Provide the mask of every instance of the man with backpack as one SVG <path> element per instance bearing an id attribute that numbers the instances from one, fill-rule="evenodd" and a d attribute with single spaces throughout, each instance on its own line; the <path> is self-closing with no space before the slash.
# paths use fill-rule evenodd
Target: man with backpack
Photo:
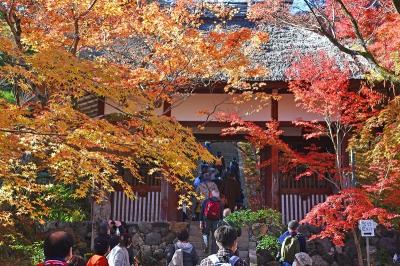
<path id="1" fill-rule="evenodd" d="M 219 191 L 217 190 L 211 190 L 211 196 L 203 202 L 200 215 L 200 228 L 202 231 L 204 244 L 205 246 L 204 252 L 207 253 L 209 252 L 209 239 L 211 233 L 211 253 L 215 253 L 217 248 L 215 242 L 214 233 L 217 228 L 219 222 L 222 218 L 223 214 L 223 204 L 221 203 Z"/>
<path id="2" fill-rule="evenodd" d="M 200 266 L 247 266 L 247 263 L 237 256 L 233 255 L 236 253 L 238 244 L 237 239 L 237 230 L 230 226 L 224 225 L 215 230 L 215 236 L 216 242 L 219 248 L 218 253 L 211 255 L 206 258 L 202 260 Z"/>
<path id="3" fill-rule="evenodd" d="M 298 233 L 299 221 L 293 220 L 288 223 L 288 230 L 280 236 L 278 240 L 281 245 L 280 256 L 279 260 L 283 266 L 288 266 L 292 265 L 295 260 L 295 254 L 302 252 L 307 253 L 306 244 L 306 238 L 302 234 Z"/>
<path id="4" fill-rule="evenodd" d="M 176 243 L 169 246 L 166 251 L 167 266 L 195 266 L 198 264 L 199 258 L 196 251 L 194 246 L 188 241 L 189 237 L 189 232 L 185 229 L 177 234 L 178 241 Z"/>

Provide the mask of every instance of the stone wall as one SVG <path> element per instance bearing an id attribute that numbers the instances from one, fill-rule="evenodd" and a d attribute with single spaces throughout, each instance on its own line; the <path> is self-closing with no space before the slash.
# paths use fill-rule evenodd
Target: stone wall
<path id="1" fill-rule="evenodd" d="M 358 265 L 356 247 L 353 240 L 350 236 L 346 238 L 345 245 L 342 247 L 334 246 L 332 242 L 328 239 L 318 239 L 307 241 L 308 254 L 313 258 L 313 266 L 351 266 Z M 388 230 L 382 226 L 378 226 L 375 232 L 376 236 L 370 238 L 370 251 L 371 265 L 392 265 L 392 258 L 395 253 L 400 253 L 400 231 Z M 253 261 L 250 259 L 251 265 L 267 266 L 279 265 L 269 253 L 261 250 L 261 252 L 257 251 L 257 256 L 253 256 Z M 302 225 L 299 230 L 308 239 L 314 234 L 319 233 L 319 229 L 315 227 L 307 225 Z M 366 257 L 365 238 L 360 238 L 361 242 L 361 247 L 363 254 L 364 265 L 366 265 Z M 255 249 L 256 243 L 250 246 L 250 253 L 256 253 Z"/>
<path id="2" fill-rule="evenodd" d="M 169 223 L 160 222 L 154 223 L 148 223 L 143 222 L 135 224 L 128 224 L 128 231 L 132 237 L 133 245 L 132 247 L 133 253 L 137 255 L 143 266 L 150 266 L 165 265 L 165 260 L 164 256 L 165 250 L 168 245 L 173 243 L 176 237 L 177 233 L 186 228 L 188 228 L 188 224 L 179 222 Z M 52 222 L 40 228 L 40 231 L 44 234 L 53 230 L 64 230 L 71 233 L 73 235 L 75 243 L 75 248 L 74 253 L 81 256 L 91 253 L 90 244 L 91 246 L 91 238 L 92 226 L 90 222 L 66 223 L 56 222 Z"/>
<path id="3" fill-rule="evenodd" d="M 345 245 L 342 247 L 334 246 L 332 242 L 328 239 L 316 239 L 308 242 L 308 251 L 313 260 L 314 265 L 329 266 L 327 265 L 338 266 L 350 266 L 357 265 L 357 256 L 356 247 L 354 243 L 354 239 L 350 235 L 346 238 Z M 371 265 L 392 265 L 392 259 L 394 254 L 400 251 L 400 232 L 395 230 L 389 230 L 382 226 L 378 226 L 375 232 L 376 236 L 374 237 L 370 237 L 370 251 Z M 318 233 L 320 229 L 307 225 L 300 227 L 300 232 L 308 238 L 313 234 Z M 364 263 L 366 265 L 366 247 L 365 238 L 360 237 Z"/>

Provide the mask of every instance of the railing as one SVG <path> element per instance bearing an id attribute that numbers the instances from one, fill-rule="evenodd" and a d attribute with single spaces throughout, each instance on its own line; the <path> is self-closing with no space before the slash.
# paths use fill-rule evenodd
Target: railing
<path id="1" fill-rule="evenodd" d="M 287 224 L 291 220 L 302 220 L 309 211 L 316 205 L 325 201 L 328 195 L 326 194 L 312 194 L 308 195 L 290 194 L 281 194 L 281 200 L 282 220 L 283 224 Z"/>
<path id="2" fill-rule="evenodd" d="M 128 198 L 122 191 L 114 192 L 112 196 L 112 210 L 111 208 L 112 219 L 127 222 L 155 222 L 161 220 L 161 191 L 136 192 L 135 194 L 136 198 L 132 199 Z"/>
<path id="3" fill-rule="evenodd" d="M 297 181 L 294 177 L 298 174 L 294 172 L 283 174 L 280 180 L 280 196 L 282 217 L 282 221 L 285 225 L 291 220 L 302 220 L 311 209 L 316 205 L 325 201 L 327 197 L 332 193 L 331 187 L 327 181 L 319 179 L 313 176 L 303 177 Z"/>
<path id="4" fill-rule="evenodd" d="M 135 198 L 131 199 L 124 194 L 121 188 L 117 189 L 118 191 L 113 193 L 111 198 L 112 206 L 111 215 L 113 220 L 117 220 L 127 222 L 155 222 L 161 220 L 161 182 L 159 178 L 144 175 L 148 171 L 148 167 L 144 166 L 140 169 L 145 177 L 142 181 L 135 178 L 128 172 L 122 170 L 121 174 L 123 174 L 126 180 L 133 187 Z"/>

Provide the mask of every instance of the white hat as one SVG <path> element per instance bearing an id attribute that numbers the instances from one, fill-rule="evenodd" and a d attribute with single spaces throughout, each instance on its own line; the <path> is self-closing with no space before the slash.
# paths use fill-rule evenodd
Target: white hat
<path id="1" fill-rule="evenodd" d="M 302 252 L 295 254 L 295 262 L 291 265 L 296 266 L 312 266 L 312 258 L 306 253 Z"/>

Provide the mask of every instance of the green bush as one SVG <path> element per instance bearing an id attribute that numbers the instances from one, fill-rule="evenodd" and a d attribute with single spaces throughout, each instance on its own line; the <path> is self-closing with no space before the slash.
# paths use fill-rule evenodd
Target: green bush
<path id="1" fill-rule="evenodd" d="M 90 205 L 83 199 L 77 199 L 74 195 L 74 190 L 70 187 L 64 185 L 56 184 L 49 184 L 41 197 L 43 200 L 47 199 L 48 205 L 50 209 L 50 213 L 44 217 L 40 217 L 44 220 L 49 221 L 75 222 L 84 221 L 89 216 L 90 212 Z"/>
<path id="2" fill-rule="evenodd" d="M 31 244 L 26 244 L 16 243 L 10 246 L 12 250 L 16 251 L 17 252 L 30 259 L 32 265 L 36 265 L 44 260 L 43 245 L 43 241 L 38 241 Z"/>
<path id="3" fill-rule="evenodd" d="M 257 245 L 257 251 L 266 250 L 273 256 L 275 257 L 278 253 L 280 245 L 277 237 L 269 235 L 264 235 L 260 240 Z"/>
<path id="4" fill-rule="evenodd" d="M 234 212 L 226 218 L 230 223 L 240 227 L 247 225 L 250 226 L 255 223 L 263 223 L 269 226 L 281 227 L 281 215 L 278 211 L 271 209 L 263 209 L 256 211 L 246 210 L 242 210 Z"/>
<path id="5" fill-rule="evenodd" d="M 13 91 L 6 90 L 2 90 L 0 87 L 0 99 L 4 99 L 9 102 L 11 103 L 15 103 L 16 101 L 14 96 L 12 92 Z"/>

